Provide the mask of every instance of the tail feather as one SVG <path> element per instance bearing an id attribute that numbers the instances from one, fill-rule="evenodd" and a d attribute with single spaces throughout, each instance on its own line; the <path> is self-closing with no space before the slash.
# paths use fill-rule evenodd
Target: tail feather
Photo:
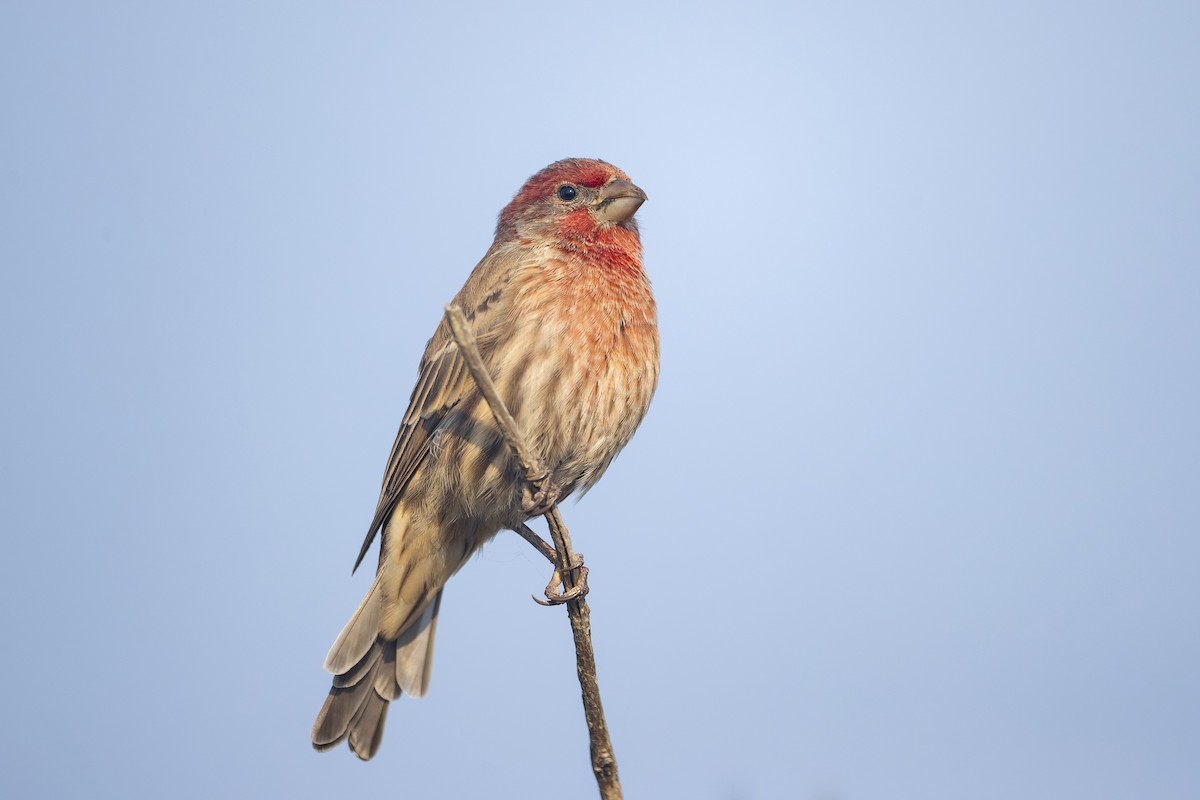
<path id="1" fill-rule="evenodd" d="M 365 709 L 372 698 L 378 696 L 374 688 L 374 676 L 381 662 L 382 647 L 377 643 L 364 657 L 365 666 L 356 670 L 361 677 L 358 681 L 339 686 L 335 684 L 331 689 L 317 717 L 312 730 L 312 741 L 314 748 L 321 751 L 330 749 L 338 744 L 362 718 Z M 357 749 L 356 754 L 363 756 Z"/>
<path id="2" fill-rule="evenodd" d="M 380 746 L 389 704 L 388 700 L 373 692 L 369 692 L 367 700 L 353 721 L 348 736 L 348 742 L 351 749 L 360 759 L 367 760 L 374 756 Z"/>
<path id="3" fill-rule="evenodd" d="M 395 667 L 397 647 L 397 641 L 381 641 L 381 655 L 378 668 L 372 671 L 372 680 L 374 691 L 385 700 L 390 701 L 400 697 L 401 689 L 395 677 Z"/>
<path id="4" fill-rule="evenodd" d="M 334 644 L 326 660 L 326 668 L 335 672 L 332 686 L 312 728 L 312 744 L 319 751 L 330 750 L 345 738 L 354 753 L 362 760 L 370 759 L 377 751 L 381 741 L 388 703 L 404 693 L 420 697 L 428 688 L 436 624 L 442 593 L 441 589 L 421 612 L 415 621 L 393 641 L 378 636 L 379 596 L 377 581 Z M 350 662 L 350 655 L 362 649 L 359 657 Z M 369 632 L 371 638 L 362 646 Z"/>
<path id="5" fill-rule="evenodd" d="M 439 590 L 434 599 L 425 609 L 418 621 L 407 630 L 397 639 L 395 659 L 395 676 L 398 686 L 406 693 L 414 697 L 422 697 L 427 691 L 429 686 L 433 653 L 433 646 L 439 609 L 443 590 Z"/>
<path id="6" fill-rule="evenodd" d="M 378 636 L 382 604 L 380 598 L 380 582 L 376 580 L 329 650 L 323 666 L 327 671 L 336 675 L 342 675 L 352 670 L 356 664 L 360 665 Z"/>

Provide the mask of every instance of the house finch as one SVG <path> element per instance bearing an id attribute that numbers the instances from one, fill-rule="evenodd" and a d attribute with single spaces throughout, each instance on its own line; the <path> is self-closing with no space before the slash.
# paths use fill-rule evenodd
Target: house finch
<path id="1" fill-rule="evenodd" d="M 647 196 L 618 168 L 597 160 L 565 159 L 533 175 L 499 215 L 494 242 L 452 302 L 465 312 L 485 364 L 505 402 L 548 474 L 546 496 L 531 498 L 523 471 L 498 430 L 492 412 L 474 384 L 444 318 L 425 349 L 416 384 L 388 460 L 376 511 L 355 568 L 379 530 L 383 530 L 377 573 L 370 590 L 328 652 L 324 667 L 336 677 L 312 730 L 313 747 L 326 751 L 345 738 L 358 758 L 370 759 L 379 747 L 388 703 L 404 693 L 419 697 L 427 691 L 438 611 L 445 583 L 486 540 L 543 512 L 554 499 L 593 486 L 631 437 L 646 412 L 658 379 L 659 353 L 655 303 L 641 261 L 642 250 L 634 215 Z"/>

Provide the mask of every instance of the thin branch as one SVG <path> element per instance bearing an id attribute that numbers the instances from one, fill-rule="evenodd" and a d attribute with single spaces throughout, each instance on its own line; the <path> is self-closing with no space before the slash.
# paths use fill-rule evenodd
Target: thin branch
<path id="1" fill-rule="evenodd" d="M 567 606 L 576 650 L 577 670 L 586 720 L 589 730 L 592 767 L 599 787 L 602 800 L 620 800 L 622 796 L 616 761 L 602 706 L 596 670 L 590 623 L 590 608 L 585 598 L 581 596 L 567 602 Z M 576 571 L 569 567 L 577 562 L 572 550 L 569 533 L 556 505 L 545 515 L 559 558 L 559 569 L 564 585 L 564 593 L 568 593 L 576 587 Z"/>
<path id="2" fill-rule="evenodd" d="M 604 717 L 596 671 L 590 624 L 590 609 L 584 597 L 580 596 L 566 602 L 575 645 L 578 677 L 589 735 L 592 765 L 602 800 L 621 800 L 622 796 L 615 756 Z M 542 491 L 542 479 L 547 476 L 538 472 L 539 459 L 531 452 L 516 422 L 508 411 L 483 363 L 474 337 L 461 310 L 454 306 L 447 306 L 445 316 L 452 334 L 478 387 L 489 405 L 505 439 L 516 454 L 535 492 Z M 582 560 L 573 552 L 569 533 L 555 504 L 545 515 L 555 547 L 556 572 L 563 582 L 564 594 L 569 595 L 582 574 Z M 549 558 L 544 542 L 527 525 L 517 532 Z"/>
<path id="3" fill-rule="evenodd" d="M 536 466 L 540 462 L 531 451 L 515 419 L 511 416 L 482 360 L 473 334 L 462 311 L 455 306 L 447 306 L 445 316 L 454 339 L 477 385 L 492 411 L 503 437 L 516 454 L 528 480 L 540 489 L 536 482 L 543 476 L 537 473 Z"/>

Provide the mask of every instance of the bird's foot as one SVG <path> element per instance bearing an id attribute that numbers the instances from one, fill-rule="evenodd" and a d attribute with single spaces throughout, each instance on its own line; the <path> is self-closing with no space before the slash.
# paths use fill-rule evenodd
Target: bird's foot
<path id="1" fill-rule="evenodd" d="M 534 597 L 534 601 L 544 606 L 551 606 L 560 605 L 587 595 L 590 590 L 587 581 L 588 569 L 584 564 L 582 554 L 576 553 L 571 567 L 566 571 L 568 579 L 564 580 L 563 571 L 555 569 L 544 593 L 546 600 Z"/>
<path id="2" fill-rule="evenodd" d="M 522 489 L 521 502 L 521 511 L 531 517 L 542 516 L 556 505 L 559 495 L 559 486 L 554 482 L 551 471 L 547 469 L 540 469 L 540 477 L 533 479 L 527 479 Z"/>

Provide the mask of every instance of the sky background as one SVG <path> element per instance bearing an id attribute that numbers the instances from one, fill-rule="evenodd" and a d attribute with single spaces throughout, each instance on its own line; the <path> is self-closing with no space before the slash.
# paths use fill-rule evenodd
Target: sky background
<path id="1" fill-rule="evenodd" d="M 310 750 L 308 730 L 329 686 L 321 659 L 371 580 L 350 575 L 422 349 L 447 303 L 490 243 L 496 214 L 532 172 L 563 156 L 601 157 L 625 169 L 651 198 L 638 214 L 660 310 L 663 374 L 649 417 L 601 484 L 564 515 L 591 568 L 593 625 L 605 706 L 627 797 L 849 800 L 1200 797 L 1200 11 L 1197 3 L 445 3 L 6 3 L 0 11 L 0 302 L 3 686 L 0 794 L 6 797 L 589 797 L 595 793 L 565 611 L 534 606 L 548 568 L 520 539 L 503 533 L 451 581 L 442 608 L 431 694 L 395 704 L 376 760 Z"/>

